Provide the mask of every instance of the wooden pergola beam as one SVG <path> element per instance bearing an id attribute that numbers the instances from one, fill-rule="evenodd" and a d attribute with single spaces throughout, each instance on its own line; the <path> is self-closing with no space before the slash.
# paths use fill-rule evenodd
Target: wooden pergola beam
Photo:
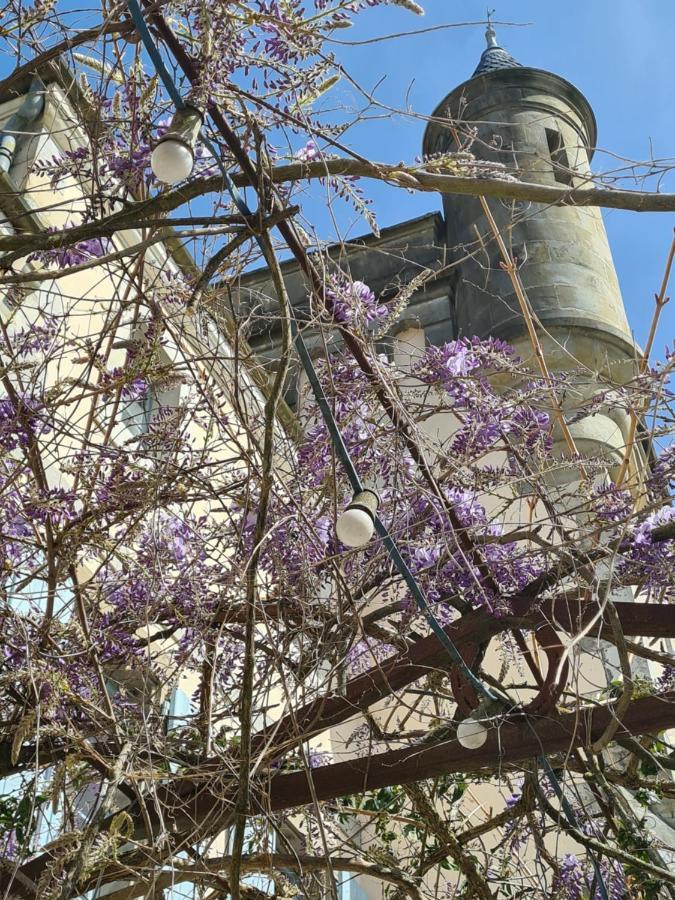
<path id="1" fill-rule="evenodd" d="M 600 737 L 614 716 L 613 706 L 587 707 L 579 712 L 538 720 L 516 721 L 493 729 L 484 747 L 470 752 L 460 746 L 456 738 L 429 745 L 419 745 L 314 768 L 309 773 L 302 771 L 278 775 L 272 779 L 269 789 L 269 802 L 271 810 L 282 810 L 310 803 L 314 795 L 320 801 L 331 800 L 348 795 L 395 785 L 410 783 L 456 772 L 475 772 L 485 769 L 492 770 L 541 756 L 549 756 L 591 744 Z M 617 741 L 623 736 L 656 734 L 675 725 L 675 691 L 660 696 L 637 699 L 632 702 L 616 734 Z"/>
<path id="2" fill-rule="evenodd" d="M 494 771 L 531 759 L 566 752 L 576 747 L 586 746 L 598 739 L 614 716 L 614 705 L 583 708 L 568 714 L 524 721 L 513 721 L 493 729 L 484 747 L 468 752 L 454 739 L 417 745 L 302 771 L 269 775 L 255 784 L 256 799 L 262 808 L 278 811 L 299 807 L 317 800 L 326 801 L 357 793 L 459 772 Z M 209 835 L 223 830 L 231 820 L 236 782 L 221 774 L 197 784 L 178 781 L 160 788 L 146 806 L 145 815 L 133 807 L 128 808 L 134 823 L 134 840 L 146 840 L 148 826 L 160 833 Z M 675 691 L 660 696 L 636 699 L 630 705 L 616 733 L 616 738 L 657 733 L 675 726 Z M 0 890 L 6 892 L 10 887 L 15 896 L 37 900 L 33 886 L 53 855 L 47 851 L 19 867 L 0 872 Z M 101 824 L 101 833 L 110 825 L 110 819 Z"/>
<path id="3" fill-rule="evenodd" d="M 354 715 L 402 689 L 438 668 L 447 669 L 451 664 L 447 652 L 434 635 L 429 635 L 402 652 L 393 655 L 347 683 L 344 693 L 339 696 L 320 697 L 310 702 L 272 727 L 275 745 L 282 748 L 286 742 L 296 743 L 300 736 L 305 739 L 345 722 Z M 478 611 L 468 613 L 443 629 L 461 651 L 465 645 L 481 644 L 501 632 L 511 628 L 536 629 L 538 625 L 550 624 L 559 630 L 573 634 L 587 626 L 599 615 L 598 603 L 568 598 L 542 601 L 536 611 L 532 612 L 532 600 L 516 598 L 511 604 L 513 614 L 497 619 Z M 615 606 L 625 635 L 634 637 L 675 638 L 675 606 L 617 601 Z M 592 636 L 612 636 L 611 627 L 601 615 Z M 267 734 L 263 732 L 256 737 L 255 746 L 261 748 L 266 742 Z"/>

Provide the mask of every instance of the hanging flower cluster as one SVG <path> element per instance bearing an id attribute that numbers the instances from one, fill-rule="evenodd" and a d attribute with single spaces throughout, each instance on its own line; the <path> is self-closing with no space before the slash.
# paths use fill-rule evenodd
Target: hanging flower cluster
<path id="1" fill-rule="evenodd" d="M 626 797 L 652 805 L 671 791 L 661 773 L 669 748 L 654 735 L 633 743 L 621 724 L 627 762 L 603 750 L 596 770 L 576 771 L 590 753 L 551 755 L 576 818 L 574 853 L 553 843 L 564 824 L 552 786 L 536 784 L 531 759 L 520 763 L 510 735 L 568 725 L 614 701 L 616 672 L 603 670 L 588 696 L 578 686 L 577 647 L 562 608 L 588 646 L 610 637 L 609 600 L 630 590 L 662 609 L 672 602 L 675 566 L 674 451 L 667 443 L 672 414 L 668 362 L 623 385 L 599 385 L 584 407 L 575 407 L 577 372 L 542 378 L 503 341 L 465 337 L 412 352 L 385 352 L 395 320 L 429 271 L 388 303 L 299 226 L 300 187 L 276 183 L 279 162 L 295 172 L 330 157 L 349 124 L 329 101 L 347 80 L 330 44 L 360 11 L 392 5 L 419 14 L 415 0 L 176 0 L 162 19 L 177 44 L 161 43 L 157 5 L 143 4 L 143 13 L 182 96 L 200 109 L 217 106 L 242 149 L 213 130 L 207 115 L 179 180 L 160 183 L 150 165 L 157 138 L 169 134 L 174 106 L 123 12 L 104 11 L 100 34 L 89 36 L 77 93 L 79 128 L 54 137 L 25 176 L 68 220 L 65 228 L 35 235 L 7 229 L 11 293 L 0 311 L 0 859 L 1 893 L 31 898 L 89 894 L 128 877 L 131 890 L 174 891 L 169 875 L 194 871 L 199 890 L 224 890 L 224 871 L 211 872 L 212 851 L 232 822 L 231 861 L 245 854 L 244 879 L 273 849 L 274 881 L 247 892 L 315 896 L 318 853 L 417 897 L 548 896 L 569 900 L 600 896 L 598 871 L 611 897 L 656 897 L 661 888 L 651 840 L 626 824 Z M 607 463 L 560 451 L 560 415 L 572 426 L 611 404 L 619 415 L 649 408 L 666 447 L 639 484 L 607 471 Z M 240 286 L 264 255 L 269 268 L 285 224 L 302 266 L 280 265 L 283 284 L 309 272 L 300 310 L 244 300 Z M 69 33 L 71 14 L 46 0 L 23 13 L 11 2 L 1 36 L 9 51 L 47 53 Z M 626 721 L 643 698 L 671 703 L 675 672 L 664 649 L 648 647 L 654 677 L 635 679 Z M 349 545 L 337 526 L 360 481 L 378 499 L 377 516 L 362 507 L 372 537 Z M 499 712 L 484 717 L 453 679 L 462 668 L 440 635 L 455 640 L 475 683 L 494 689 Z M 457 728 L 466 718 L 493 738 L 494 756 L 465 756 L 449 775 L 443 763 L 463 747 Z M 293 325 L 323 354 L 315 369 L 325 398 L 319 404 L 297 371 Z M 367 197 L 353 177 L 327 175 L 320 181 L 329 200 L 346 199 L 377 231 Z M 542 712 L 524 713 L 554 664 L 572 675 Z M 426 169 L 483 176 L 495 167 L 463 157 L 425 160 Z M 359 479 L 350 480 L 325 416 L 331 413 Z M 251 335 L 280 366 L 271 376 L 246 344 Z M 231 176 L 256 209 L 250 217 L 223 187 Z M 58 298 L 44 286 L 79 266 Z M 340 797 L 342 778 L 355 767 L 364 780 Z M 475 825 L 475 809 L 494 805 L 495 823 Z M 614 849 L 594 865 L 584 842 Z M 283 388 L 298 386 L 297 415 L 284 403 Z M 410 764 L 400 785 L 389 780 L 390 767 Z M 329 799 L 298 800 L 307 785 Z M 285 874 L 298 854 L 297 883 Z"/>

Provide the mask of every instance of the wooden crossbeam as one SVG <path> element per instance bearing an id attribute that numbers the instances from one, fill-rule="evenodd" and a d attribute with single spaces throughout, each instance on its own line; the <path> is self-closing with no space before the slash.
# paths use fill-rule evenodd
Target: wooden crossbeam
<path id="1" fill-rule="evenodd" d="M 451 665 L 447 652 L 434 635 L 430 635 L 403 651 L 395 654 L 348 682 L 342 695 L 317 698 L 273 726 L 275 746 L 282 748 L 287 741 L 297 741 L 299 735 L 306 739 L 339 724 L 434 671 Z M 512 628 L 534 629 L 545 622 L 572 635 L 587 626 L 598 616 L 599 608 L 595 602 L 567 598 L 542 601 L 536 611 L 532 611 L 532 600 L 516 599 L 511 604 L 513 614 L 496 619 L 478 611 L 467 614 L 443 629 L 461 651 L 464 645 L 483 643 L 502 631 Z M 615 605 L 625 635 L 635 637 L 675 638 L 675 606 L 618 601 Z M 611 629 L 602 615 L 592 635 L 611 637 Z M 257 737 L 255 746 L 262 747 L 268 736 L 264 731 Z"/>
<path id="2" fill-rule="evenodd" d="M 408 783 L 456 772 L 475 772 L 486 769 L 492 770 L 544 755 L 549 756 L 587 745 L 598 739 L 613 717 L 613 706 L 600 706 L 565 715 L 511 723 L 493 729 L 485 745 L 477 750 L 466 751 L 454 738 L 430 745 L 419 745 L 314 768 L 309 774 L 304 771 L 278 775 L 271 780 L 269 800 L 271 809 L 282 810 L 311 803 L 313 794 L 322 801 L 389 786 Z M 675 725 L 675 691 L 660 696 L 634 700 L 616 734 L 617 741 L 627 735 L 656 734 Z"/>
<path id="3" fill-rule="evenodd" d="M 548 756 L 591 743 L 603 733 L 613 716 L 612 706 L 589 708 L 573 714 L 510 722 L 493 731 L 483 748 L 467 752 L 455 739 L 420 745 L 311 769 L 312 786 L 318 800 L 329 800 L 372 789 L 411 782 L 444 774 L 496 769 L 542 755 Z M 449 665 L 447 654 L 433 634 L 348 682 L 344 696 L 318 698 L 281 721 L 273 743 L 279 749 L 287 742 L 295 743 L 343 722 L 374 703 L 406 687 L 429 672 Z M 180 777 L 157 788 L 153 799 L 148 798 L 144 815 L 130 807 L 137 840 L 143 840 L 148 826 L 161 830 L 167 826 L 177 833 L 195 830 L 212 835 L 225 827 L 231 814 L 233 798 L 231 777 L 216 769 L 209 776 L 208 765 L 200 769 L 200 783 Z M 482 643 L 501 631 L 516 627 L 533 629 L 545 621 L 573 634 L 591 622 L 598 613 L 598 604 L 568 599 L 543 602 L 532 612 L 530 599 L 512 602 L 513 614 L 497 620 L 480 612 L 468 613 L 444 629 L 458 645 Z M 660 696 L 633 700 L 615 738 L 656 733 L 675 726 L 675 691 Z M 635 637 L 675 638 L 675 606 L 621 602 L 615 604 L 625 635 Z M 267 782 L 255 785 L 260 803 L 274 810 L 293 808 L 312 802 L 312 789 L 305 771 L 270 775 Z M 51 859 L 47 852 L 21 866 L 18 882 L 7 872 L 0 872 L 0 889 L 6 890 L 10 882 L 17 896 L 35 898 L 28 886 Z M 592 634 L 602 636 L 608 626 L 601 617 Z M 269 735 L 262 732 L 255 739 L 261 744 Z"/>

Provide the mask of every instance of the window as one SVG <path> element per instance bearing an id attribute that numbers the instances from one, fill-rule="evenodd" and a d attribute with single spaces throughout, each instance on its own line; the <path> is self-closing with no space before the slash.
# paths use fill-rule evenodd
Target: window
<path id="1" fill-rule="evenodd" d="M 189 696 L 181 689 L 177 687 L 173 689 L 166 705 L 165 719 L 167 735 L 178 729 L 182 729 L 190 725 L 194 718 L 191 709 L 191 701 Z M 171 771 L 178 772 L 179 765 L 177 761 L 174 760 L 169 763 Z"/>
<path id="2" fill-rule="evenodd" d="M 150 384 L 142 396 L 137 399 L 131 400 L 122 405 L 120 411 L 121 420 L 134 436 L 147 434 L 153 421 L 159 418 L 162 414 L 178 407 L 180 398 L 180 384 L 164 389 L 157 385 Z"/>
<path id="3" fill-rule="evenodd" d="M 355 875 L 352 873 L 341 871 L 335 872 L 338 891 L 338 900 L 366 900 L 367 894 Z"/>
<path id="4" fill-rule="evenodd" d="M 141 398 L 137 399 L 131 400 L 121 406 L 120 411 L 121 418 L 127 428 L 135 435 L 139 435 L 147 433 L 156 410 L 156 399 L 153 387 L 149 386 L 146 392 Z"/>
<path id="5" fill-rule="evenodd" d="M 181 728 L 188 724 L 192 718 L 190 697 L 180 687 L 175 687 L 172 691 L 166 705 L 166 726 L 167 732 Z M 187 882 L 173 885 L 163 892 L 164 900 L 194 900 L 198 893 L 193 883 Z M 178 764 L 170 761 L 170 770 L 174 772 L 178 771 Z M 182 851 L 177 854 L 180 859 L 188 859 L 187 853 Z"/>
<path id="6" fill-rule="evenodd" d="M 182 727 L 190 723 L 191 719 L 191 706 L 190 697 L 181 689 L 177 687 L 172 691 L 168 706 L 167 717 L 167 732 Z"/>
<path id="7" fill-rule="evenodd" d="M 553 172 L 556 181 L 571 186 L 573 185 L 573 174 L 570 168 L 570 164 L 561 133 L 554 129 L 545 128 L 550 157 L 553 164 Z"/>

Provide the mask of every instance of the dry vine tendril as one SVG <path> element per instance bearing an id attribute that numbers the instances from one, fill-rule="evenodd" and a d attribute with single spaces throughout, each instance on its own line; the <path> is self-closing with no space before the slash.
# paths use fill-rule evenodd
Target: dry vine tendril
<path id="1" fill-rule="evenodd" d="M 641 897 L 669 896 L 675 882 L 663 844 L 641 816 L 664 810 L 675 796 L 667 729 L 675 725 L 675 667 L 670 665 L 675 523 L 669 495 L 675 475 L 670 384 L 672 357 L 649 359 L 674 257 L 670 254 L 648 344 L 631 378 L 604 379 L 580 364 L 535 366 L 500 338 L 459 337 L 429 345 L 409 312 L 448 272 L 430 263 L 376 288 L 339 263 L 362 244 L 327 245 L 308 213 L 317 203 L 357 213 L 383 247 L 365 179 L 386 183 L 404 201 L 411 190 L 507 201 L 515 224 L 537 204 L 673 209 L 668 195 L 530 183 L 512 163 L 486 158 L 476 127 L 458 120 L 456 149 L 398 165 L 366 159 L 346 143 L 351 112 L 334 98 L 351 77 L 337 57 L 338 39 L 362 11 L 422 13 L 413 0 L 254 0 L 138 7 L 158 57 L 149 54 L 130 5 L 75 13 L 57 1 L 5 9 L 0 41 L 20 61 L 1 83 L 15 117 L 0 135 L 3 213 L 0 333 L 0 619 L 4 638 L 0 686 L 0 883 L 4 896 L 66 900 L 104 889 L 113 897 L 346 896 L 348 881 L 397 897 Z M 474 245 L 448 248 L 505 274 L 527 317 L 525 250 L 507 248 L 504 228 L 494 221 Z M 603 416 L 611 407 L 633 423 L 615 465 L 574 443 L 573 424 Z M 298 375 L 296 331 L 310 342 L 317 387 Z M 599 665 L 585 684 L 591 651 L 617 653 L 611 676 Z M 542 774 L 542 756 L 562 787 L 564 804 Z M 345 458 L 366 490 L 354 491 Z M 250 271 L 266 268 L 264 291 Z M 570 438 L 560 453 L 561 424 Z"/>

